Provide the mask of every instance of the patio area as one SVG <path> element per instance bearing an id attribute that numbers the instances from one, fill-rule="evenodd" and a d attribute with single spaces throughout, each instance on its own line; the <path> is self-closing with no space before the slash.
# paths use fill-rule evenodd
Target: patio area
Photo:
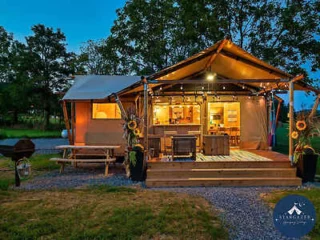
<path id="1" fill-rule="evenodd" d="M 207 156 L 202 153 L 196 153 L 196 162 L 233 162 L 250 161 L 254 162 L 269 161 L 282 161 L 289 162 L 288 156 L 277 152 L 272 151 L 260 150 L 241 150 L 237 148 L 230 148 L 230 155 L 221 155 Z M 163 155 L 158 158 L 152 158 L 147 162 L 168 162 L 172 161 L 171 155 Z M 184 157 L 183 156 L 174 159 L 174 162 L 193 162 L 192 158 L 187 156 Z"/>

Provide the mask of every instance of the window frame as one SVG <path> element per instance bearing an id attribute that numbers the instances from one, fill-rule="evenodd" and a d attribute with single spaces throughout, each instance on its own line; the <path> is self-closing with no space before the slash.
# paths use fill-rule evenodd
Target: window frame
<path id="1" fill-rule="evenodd" d="M 101 102 L 91 102 L 90 107 L 92 108 L 90 109 L 91 115 L 91 120 L 121 120 L 122 118 L 121 119 L 121 114 L 120 109 L 117 103 Z M 118 109 L 120 114 L 119 117 L 120 118 L 94 118 L 93 109 L 94 111 L 93 105 L 96 104 L 115 104 L 117 109 Z"/>

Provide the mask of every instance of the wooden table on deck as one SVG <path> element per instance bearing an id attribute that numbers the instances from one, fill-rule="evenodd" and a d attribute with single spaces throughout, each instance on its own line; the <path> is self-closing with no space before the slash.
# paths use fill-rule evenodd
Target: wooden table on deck
<path id="1" fill-rule="evenodd" d="M 54 161 L 55 161 L 60 164 L 61 164 L 60 172 L 63 172 L 65 163 L 68 162 L 75 163 L 95 163 L 100 162 L 105 163 L 105 176 L 109 175 L 108 174 L 108 167 L 110 162 L 115 162 L 116 158 L 114 158 L 114 150 L 118 148 L 120 148 L 120 146 L 116 145 L 115 146 L 105 145 L 82 145 L 84 146 L 76 145 L 59 145 L 61 146 L 56 146 L 56 150 L 57 149 L 63 150 L 63 157 L 61 158 L 52 158 L 49 160 Z M 83 158 L 77 159 L 77 155 L 82 157 L 87 156 L 103 156 L 106 158 L 97 159 L 87 158 Z M 81 150 L 97 150 L 101 152 L 99 153 L 82 153 L 78 152 Z M 69 157 L 68 154 L 69 151 L 71 151 L 71 155 Z"/>

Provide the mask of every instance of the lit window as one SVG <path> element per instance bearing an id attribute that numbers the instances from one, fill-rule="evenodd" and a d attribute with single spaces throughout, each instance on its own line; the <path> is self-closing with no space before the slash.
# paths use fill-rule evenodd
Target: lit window
<path id="1" fill-rule="evenodd" d="M 155 104 L 153 110 L 153 123 L 154 125 L 158 125 L 163 124 L 161 125 L 176 124 L 200 124 L 200 106 L 198 105 L 167 105 Z"/>
<path id="2" fill-rule="evenodd" d="M 92 106 L 92 118 L 95 119 L 121 119 L 120 109 L 116 103 L 93 103 Z"/>

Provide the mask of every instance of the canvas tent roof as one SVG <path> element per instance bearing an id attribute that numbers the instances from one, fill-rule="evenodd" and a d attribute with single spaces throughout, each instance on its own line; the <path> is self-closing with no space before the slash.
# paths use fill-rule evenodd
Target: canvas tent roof
<path id="1" fill-rule="evenodd" d="M 63 98 L 63 100 L 80 100 L 105 99 L 113 93 L 117 93 L 123 89 L 126 88 L 140 80 L 140 76 L 130 76 L 108 75 L 77 75 L 74 80 L 74 84 L 72 86 L 67 92 Z"/>
<path id="2" fill-rule="evenodd" d="M 217 84 L 219 79 L 218 78 L 239 80 L 244 79 L 258 79 L 262 82 L 268 83 L 268 80 L 292 79 L 293 76 L 285 72 L 266 63 L 250 54 L 238 46 L 228 39 L 225 39 L 218 42 L 212 46 L 178 63 L 149 76 L 148 80 L 168 80 L 168 84 L 170 84 L 170 80 L 178 80 L 187 79 L 194 80 L 204 78 L 207 71 L 217 73 L 218 77 Z M 320 94 L 320 91 L 309 86 L 302 82 L 296 82 L 295 87 L 296 90 L 312 90 Z M 283 83 L 276 83 L 270 84 L 270 88 L 277 89 L 287 90 L 288 88 L 286 83 L 282 82 Z M 261 83 L 248 83 L 247 85 L 260 88 Z M 140 86 L 129 92 L 142 90 L 142 86 Z M 151 83 L 151 87 L 156 86 Z"/>

